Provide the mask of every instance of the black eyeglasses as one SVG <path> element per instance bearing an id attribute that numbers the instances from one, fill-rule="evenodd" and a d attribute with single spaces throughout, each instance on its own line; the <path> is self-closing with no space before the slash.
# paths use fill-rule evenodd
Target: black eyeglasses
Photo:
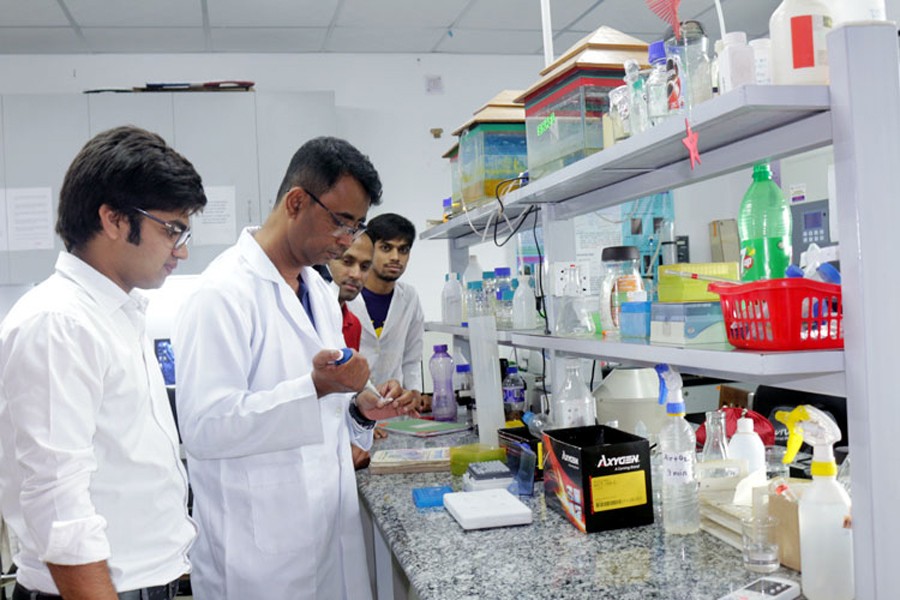
<path id="1" fill-rule="evenodd" d="M 366 230 L 366 224 L 363 220 L 354 227 L 347 224 L 335 213 L 322 203 L 314 194 L 307 190 L 306 192 L 315 203 L 326 211 L 331 217 L 334 223 L 338 228 L 331 233 L 335 237 L 340 237 L 348 234 L 354 241 L 360 237 Z"/>
<path id="2" fill-rule="evenodd" d="M 163 226 L 166 230 L 170 238 L 175 239 L 173 250 L 178 250 L 187 244 L 190 240 L 192 236 L 191 228 L 178 223 L 163 220 L 151 214 L 145 210 L 140 208 L 134 208 L 135 211 L 147 218 Z"/>

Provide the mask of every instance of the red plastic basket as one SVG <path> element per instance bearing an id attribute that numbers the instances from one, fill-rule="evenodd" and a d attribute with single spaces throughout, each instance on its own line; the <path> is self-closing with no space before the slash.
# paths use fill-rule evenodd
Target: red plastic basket
<path id="1" fill-rule="evenodd" d="M 713 283 L 709 284 L 709 291 L 719 294 L 728 338 L 732 345 L 739 348 L 759 350 L 777 350 L 834 349 L 843 347 L 842 299 L 840 286 L 801 278 L 785 278 L 743 284 Z"/>

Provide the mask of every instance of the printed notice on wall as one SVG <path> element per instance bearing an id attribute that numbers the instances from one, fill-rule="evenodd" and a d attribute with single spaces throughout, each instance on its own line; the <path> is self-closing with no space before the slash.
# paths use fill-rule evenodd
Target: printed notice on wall
<path id="1" fill-rule="evenodd" d="M 229 245 L 235 242 L 236 236 L 236 192 L 234 186 L 204 186 L 204 192 L 207 198 L 207 203 L 202 213 L 194 215 L 191 223 L 193 231 L 192 241 L 193 245 Z"/>
<path id="2" fill-rule="evenodd" d="M 602 249 L 609 246 L 617 246 L 622 244 L 622 226 L 617 214 L 610 210 L 603 210 L 582 215 L 574 219 L 576 258 L 577 262 L 582 265 L 588 265 L 589 272 L 588 293 L 595 294 L 600 292 L 601 282 L 604 274 L 601 258 Z"/>
<path id="3" fill-rule="evenodd" d="M 54 225 L 51 188 L 7 188 L 6 193 L 6 220 L 7 246 L 9 251 L 53 249 Z"/>
<path id="4" fill-rule="evenodd" d="M 0 187 L 0 253 L 8 250 L 7 224 L 6 207 L 6 190 Z"/>

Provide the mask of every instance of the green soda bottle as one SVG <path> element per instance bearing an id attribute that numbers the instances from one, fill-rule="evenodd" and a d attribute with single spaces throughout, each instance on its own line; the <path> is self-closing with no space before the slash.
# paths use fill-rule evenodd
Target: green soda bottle
<path id="1" fill-rule="evenodd" d="M 791 239 L 792 222 L 790 208 L 780 188 L 772 179 L 772 173 L 768 162 L 755 164 L 753 171 L 753 181 L 743 198 L 738 219 L 738 227 L 741 243 L 741 263 L 742 281 L 749 282 L 764 279 L 783 278 L 792 256 Z"/>

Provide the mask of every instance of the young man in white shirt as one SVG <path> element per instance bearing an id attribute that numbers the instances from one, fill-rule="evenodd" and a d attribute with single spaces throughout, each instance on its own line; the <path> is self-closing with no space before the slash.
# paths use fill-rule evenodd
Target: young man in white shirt
<path id="1" fill-rule="evenodd" d="M 417 404 L 421 405 L 422 374 L 421 369 L 424 329 L 424 314 L 415 288 L 399 280 L 406 270 L 416 233 L 414 225 L 399 214 L 387 213 L 373 218 L 367 227 L 374 240 L 374 254 L 372 266 L 361 295 L 348 302 L 348 307 L 359 319 L 362 325 L 360 352 L 369 362 L 375 380 L 398 379 L 404 388 L 414 392 Z"/>
<path id="2" fill-rule="evenodd" d="M 177 321 L 173 344 L 177 374 L 177 407 L 194 493 L 194 515 L 200 525 L 200 536 L 192 553 L 192 589 L 196 600 L 237 600 L 366 599 L 371 596 L 350 443 L 369 449 L 375 420 L 409 412 L 411 398 L 402 399 L 397 381 L 382 385 L 379 392 L 395 400 L 380 409 L 376 395 L 362 391 L 370 375 L 366 360 L 354 352 L 347 363 L 334 364 L 344 343 L 340 309 L 329 286 L 313 268 L 343 254 L 364 230 L 367 210 L 381 198 L 381 179 L 367 158 L 346 141 L 328 137 L 309 140 L 293 156 L 271 214 L 261 227 L 244 229 L 236 245 L 224 252 L 202 273 L 197 291 L 185 301 Z"/>
<path id="3" fill-rule="evenodd" d="M 72 599 L 108 600 L 173 599 L 179 577 L 189 570 L 187 553 L 197 531 L 187 512 L 187 479 L 179 456 L 178 439 L 162 376 L 144 329 L 145 299 L 134 288 L 158 288 L 187 254 L 191 215 L 207 204 L 200 178 L 190 163 L 156 135 L 133 127 L 121 127 L 98 134 L 84 146 L 69 168 L 60 193 L 57 230 L 68 250 L 59 254 L 55 273 L 28 293 L 15 305 L 0 326 L 0 510 L 18 539 L 16 600 Z"/>

